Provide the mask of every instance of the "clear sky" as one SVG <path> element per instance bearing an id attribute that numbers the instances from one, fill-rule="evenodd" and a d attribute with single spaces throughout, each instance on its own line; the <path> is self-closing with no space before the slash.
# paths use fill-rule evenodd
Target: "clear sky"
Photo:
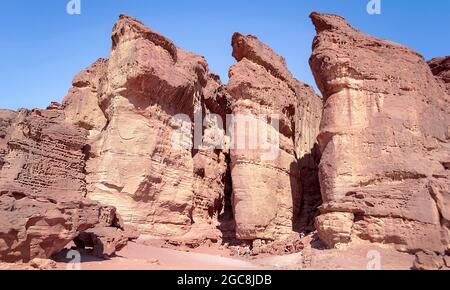
<path id="1" fill-rule="evenodd" d="M 0 22 L 0 107 L 9 109 L 46 107 L 52 100 L 61 102 L 70 87 L 73 76 L 100 57 L 108 57 L 111 45 L 111 29 L 121 12 L 139 19 L 153 29 L 172 39 L 179 46 L 206 57 L 212 71 L 217 72 L 226 83 L 229 66 L 234 63 L 231 53 L 231 35 L 236 31 L 247 34 L 254 34 L 285 57 L 293 74 L 301 80 L 310 84 L 314 82 L 308 63 L 315 31 L 308 17 L 312 11 L 335 13 L 345 17 L 356 27 L 364 32 L 404 44 L 419 51 L 426 59 L 439 56 L 450 55 L 450 0 L 419 1 L 415 0 L 381 0 L 381 15 L 369 15 L 366 10 L 367 0 L 175 0 L 81 0 L 81 15 L 69 15 L 66 11 L 67 0 L 2 0 L 0 4 L 1 13 Z"/>

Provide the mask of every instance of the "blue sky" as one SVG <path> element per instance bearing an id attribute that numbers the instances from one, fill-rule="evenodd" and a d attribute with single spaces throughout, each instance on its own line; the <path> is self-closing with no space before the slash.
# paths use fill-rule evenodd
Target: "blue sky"
<path id="1" fill-rule="evenodd" d="M 67 0 L 2 0 L 0 4 L 0 34 L 2 38 L 0 42 L 0 107 L 9 109 L 46 107 L 51 101 L 61 101 L 70 87 L 73 76 L 100 57 L 108 57 L 111 45 L 111 30 L 120 13 L 126 13 L 141 20 L 150 27 L 170 38 L 179 46 L 206 57 L 212 70 L 220 75 L 226 83 L 228 68 L 235 62 L 231 55 L 231 35 L 236 31 L 257 36 L 285 57 L 293 74 L 302 81 L 313 84 L 314 82 L 308 63 L 315 31 L 308 17 L 312 11 L 335 13 L 346 17 L 354 26 L 367 33 L 401 43 L 417 50 L 427 59 L 438 56 L 450 55 L 450 0 L 417 1 L 405 0 L 381 0 L 382 15 L 369 15 L 366 11 L 367 0 L 229 0 L 225 1 L 195 0 L 81 0 L 81 15 L 67 15 L 66 10 Z"/>

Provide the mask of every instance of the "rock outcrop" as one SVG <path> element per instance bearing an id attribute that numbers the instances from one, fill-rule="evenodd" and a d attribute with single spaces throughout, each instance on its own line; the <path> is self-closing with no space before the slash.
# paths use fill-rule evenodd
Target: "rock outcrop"
<path id="1" fill-rule="evenodd" d="M 0 170 L 2 169 L 4 162 L 4 158 L 6 155 L 8 151 L 7 140 L 7 136 L 10 130 L 11 124 L 15 119 L 17 116 L 17 112 L 12 111 L 8 110 L 0 110 Z"/>
<path id="2" fill-rule="evenodd" d="M 99 217 L 108 212 L 109 208 L 90 201 L 83 197 L 86 193 L 86 187 L 84 173 L 85 155 L 83 151 L 86 141 L 84 129 L 73 126 L 64 121 L 64 113 L 59 110 L 35 110 L 31 112 L 26 110 L 22 110 L 18 112 L 0 111 L 0 148 L 1 152 L 0 183 L 0 261 L 11 262 L 23 261 L 27 262 L 35 258 L 48 258 L 61 250 L 79 234 L 99 223 Z"/>
<path id="3" fill-rule="evenodd" d="M 136 226 L 141 233 L 163 236 L 182 236 L 191 230 L 193 225 L 211 224 L 212 229 L 222 208 L 225 176 L 227 171 L 226 152 L 222 151 L 221 143 L 224 130 L 220 117 L 225 117 L 228 103 L 227 96 L 218 77 L 209 72 L 206 61 L 201 57 L 176 47 L 173 42 L 146 27 L 141 22 L 122 14 L 112 31 L 113 48 L 108 60 L 101 60 L 74 79 L 74 86 L 64 103 L 64 109 L 69 112 L 68 117 L 71 122 L 92 130 L 89 157 L 87 164 L 88 198 L 116 207 L 126 223 Z M 101 134 L 96 134 L 101 127 Z"/>
<path id="4" fill-rule="evenodd" d="M 225 245 L 253 245 L 253 254 L 282 254 L 303 251 L 307 240 L 299 233 L 317 231 L 318 237 L 330 247 L 361 240 L 392 245 L 397 249 L 417 255 L 416 268 L 442 268 L 447 265 L 450 240 L 450 57 L 438 58 L 426 63 L 418 53 L 401 45 L 366 35 L 355 29 L 340 16 L 314 13 L 310 15 L 317 30 L 310 64 L 323 99 L 309 86 L 295 79 L 288 69 L 285 59 L 254 36 L 236 33 L 232 39 L 233 55 L 238 62 L 230 68 L 228 85 L 223 85 L 218 76 L 211 73 L 204 58 L 177 47 L 172 41 L 148 28 L 136 19 L 122 15 L 113 28 L 111 53 L 107 59 L 100 59 L 74 78 L 72 87 L 61 105 L 53 103 L 45 110 L 0 111 L 0 262 L 28 262 L 34 260 L 37 268 L 48 268 L 46 260 L 72 242 L 100 257 L 110 257 L 123 248 L 130 239 L 143 235 L 165 238 L 167 244 L 192 248 L 213 242 L 221 242 Z"/>
<path id="5" fill-rule="evenodd" d="M 117 213 L 115 208 L 110 208 L 110 211 L 100 217 L 99 222 L 94 228 L 84 231 L 73 240 L 78 249 L 90 251 L 89 252 L 93 255 L 100 258 L 108 258 L 113 256 L 127 245 L 129 240 L 133 241 L 133 237 L 130 239 L 130 236 L 120 215 Z"/>
<path id="6" fill-rule="evenodd" d="M 435 75 L 438 80 L 442 82 L 448 93 L 449 95 L 450 93 L 450 56 L 445 57 L 435 58 L 428 62 L 433 74 Z"/>
<path id="7" fill-rule="evenodd" d="M 234 120 L 232 128 L 231 163 L 233 194 L 233 206 L 237 238 L 245 240 L 275 240 L 291 235 L 297 228 L 297 222 L 301 205 L 301 181 L 299 159 L 311 153 L 319 128 L 321 112 L 321 100 L 310 87 L 297 81 L 288 70 L 285 60 L 266 45 L 261 42 L 254 36 L 246 36 L 236 33 L 232 39 L 233 55 L 239 63 L 230 68 L 228 90 L 232 98 L 232 108 Z M 307 161 L 304 167 L 308 168 Z"/>
<path id="8" fill-rule="evenodd" d="M 64 99 L 62 107 L 65 113 L 66 118 L 68 122 L 85 129 L 89 131 L 89 138 L 92 139 L 96 137 L 103 129 L 107 123 L 106 117 L 99 106 L 98 96 L 101 79 L 105 74 L 107 66 L 107 60 L 103 59 L 100 59 L 90 67 L 76 76 L 73 81 L 73 86 L 69 91 L 68 95 Z"/>
<path id="9" fill-rule="evenodd" d="M 324 204 L 321 208 L 322 216 L 316 221 L 320 237 L 330 245 L 349 241 L 349 236 L 379 243 L 393 244 L 400 250 L 414 252 L 423 249 L 438 252 L 444 252 L 448 244 L 448 215 L 449 170 L 445 165 L 450 155 L 450 114 L 449 97 L 435 78 L 423 58 L 417 52 L 395 43 L 368 36 L 358 31 L 339 16 L 313 13 L 311 17 L 317 31 L 310 62 L 318 87 L 322 91 L 325 103 L 319 142 L 323 154 L 320 166 L 320 180 Z"/>

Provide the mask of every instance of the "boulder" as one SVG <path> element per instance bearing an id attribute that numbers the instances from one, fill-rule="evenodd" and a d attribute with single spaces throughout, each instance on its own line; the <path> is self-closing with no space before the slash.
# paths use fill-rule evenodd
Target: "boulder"
<path id="1" fill-rule="evenodd" d="M 317 217 L 315 226 L 318 233 L 320 239 L 329 247 L 334 247 L 339 244 L 343 244 L 351 242 L 352 227 L 353 228 L 354 215 L 352 213 L 338 212 L 331 212 Z"/>
<path id="2" fill-rule="evenodd" d="M 414 263 L 413 268 L 415 270 L 439 270 L 443 268 L 444 266 L 444 262 L 443 257 L 436 254 L 437 253 L 427 251 L 425 252 L 421 251 L 421 252 L 416 253 L 416 259 Z"/>

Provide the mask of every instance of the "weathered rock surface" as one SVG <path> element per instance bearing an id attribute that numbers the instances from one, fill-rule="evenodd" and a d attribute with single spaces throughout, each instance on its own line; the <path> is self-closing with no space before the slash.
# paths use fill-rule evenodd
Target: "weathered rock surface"
<path id="1" fill-rule="evenodd" d="M 429 271 L 434 270 L 438 270 L 442 269 L 445 265 L 443 257 L 436 254 L 437 253 L 427 251 L 425 252 L 421 251 L 417 253 L 416 254 L 416 259 L 414 263 L 413 268 L 415 270 L 427 270 Z"/>
<path id="2" fill-rule="evenodd" d="M 316 220 L 315 227 L 318 233 L 319 237 L 327 246 L 332 247 L 340 243 L 347 243 L 351 241 L 352 230 L 354 221 L 354 213 L 336 212 L 332 212 L 326 214 L 320 215 Z"/>
<path id="3" fill-rule="evenodd" d="M 100 215 L 109 209 L 85 199 L 86 187 L 84 176 L 85 155 L 83 151 L 86 141 L 84 129 L 75 127 L 65 122 L 63 112 L 58 110 L 35 110 L 31 112 L 25 109 L 18 112 L 1 112 L 0 119 L 2 163 L 0 170 L 0 261 L 11 262 L 23 261 L 27 262 L 35 258 L 48 258 L 62 249 L 81 232 L 98 224 Z"/>
<path id="4" fill-rule="evenodd" d="M 30 268 L 34 270 L 54 270 L 57 268 L 57 264 L 54 260 L 36 258 L 29 262 L 29 264 Z"/>
<path id="5" fill-rule="evenodd" d="M 311 17 L 317 31 L 310 63 L 323 99 L 309 86 L 295 79 L 289 71 L 285 60 L 254 36 L 236 33 L 232 38 L 233 55 L 238 62 L 230 68 L 228 85 L 224 87 L 218 76 L 211 73 L 204 58 L 179 48 L 170 40 L 130 17 L 122 15 L 113 29 L 111 54 L 108 59 L 101 59 L 75 77 L 71 88 L 62 105 L 53 102 L 46 110 L 0 111 L 0 261 L 13 262 L 34 260 L 35 268 L 53 267 L 45 260 L 65 247 L 73 239 L 79 248 L 89 248 L 98 257 L 110 257 L 141 234 L 166 238 L 167 244 L 192 248 L 213 242 L 253 244 L 253 254 L 283 254 L 301 252 L 304 247 L 300 233 L 317 230 L 319 238 L 330 247 L 360 239 L 374 243 L 392 244 L 399 250 L 417 254 L 416 268 L 442 268 L 449 260 L 441 254 L 450 250 L 450 57 L 438 58 L 426 63 L 418 53 L 398 44 L 368 36 L 356 30 L 339 16 L 313 13 Z M 235 117 L 226 127 L 227 113 Z"/>
<path id="6" fill-rule="evenodd" d="M 311 153 L 319 127 L 321 108 L 320 100 L 311 88 L 297 81 L 288 70 L 285 60 L 254 36 L 246 36 L 236 33 L 232 39 L 233 55 L 239 63 L 230 68 L 228 90 L 232 97 L 232 109 L 235 120 L 233 124 L 231 152 L 231 167 L 233 191 L 233 207 L 236 224 L 236 234 L 239 239 L 248 240 L 274 240 L 292 234 L 296 228 L 301 202 L 301 189 L 299 159 Z M 279 119 L 279 124 L 274 123 L 273 119 Z"/>
<path id="7" fill-rule="evenodd" d="M 0 110 L 0 170 L 2 169 L 4 162 L 3 160 L 6 155 L 8 151 L 7 144 L 7 140 L 6 138 L 9 132 L 11 125 L 11 124 L 15 119 L 17 115 L 17 113 L 13 111 L 5 110 Z"/>
<path id="8" fill-rule="evenodd" d="M 128 235 L 130 232 L 126 230 L 125 225 L 120 215 L 116 212 L 115 208 L 111 208 L 111 211 L 101 217 L 98 224 L 93 228 L 83 232 L 73 240 L 78 249 L 81 249 L 91 251 L 91 254 L 100 258 L 111 257 L 128 245 L 128 241 L 136 238 Z"/>
<path id="9" fill-rule="evenodd" d="M 336 214 L 353 214 L 352 236 L 373 242 L 394 244 L 401 250 L 416 252 L 421 249 L 442 252 L 446 249 L 448 242 L 445 232 L 448 225 L 448 213 L 449 171 L 445 165 L 450 155 L 450 114 L 449 97 L 435 78 L 423 58 L 416 52 L 400 45 L 363 34 L 352 27 L 340 16 L 313 13 L 311 17 L 317 31 L 310 62 L 318 87 L 323 93 L 325 104 L 319 140 L 323 154 L 320 166 L 320 180 L 324 204 L 320 210 L 324 215 L 317 220 L 319 234 L 325 241 L 342 242 L 332 237 L 340 235 L 341 226 L 330 226 Z M 335 227 L 337 231 L 325 232 Z"/>
<path id="10" fill-rule="evenodd" d="M 437 77 L 437 79 L 441 81 L 449 94 L 450 94 L 450 56 L 445 57 L 435 58 L 428 62 L 433 74 Z"/>
<path id="11" fill-rule="evenodd" d="M 98 93 L 101 79 L 104 75 L 107 67 L 107 60 L 103 59 L 100 59 L 90 67 L 76 76 L 73 81 L 73 86 L 69 91 L 68 95 L 65 97 L 62 105 L 67 121 L 75 125 L 88 130 L 90 139 L 95 138 L 103 129 L 106 126 L 107 120 L 99 105 Z"/>
<path id="12" fill-rule="evenodd" d="M 136 226 L 140 233 L 164 236 L 180 236 L 189 232 L 194 224 L 207 223 L 213 227 L 222 208 L 225 174 L 227 170 L 226 154 L 219 148 L 217 135 L 224 135 L 223 126 L 212 113 L 225 118 L 227 106 L 227 96 L 217 76 L 210 73 L 206 61 L 201 57 L 178 48 L 170 40 L 151 30 L 135 19 L 122 15 L 113 30 L 113 48 L 108 60 L 101 60 L 75 79 L 74 87 L 64 103 L 65 107 L 70 113 L 68 117 L 72 122 L 92 130 L 90 155 L 87 166 L 88 196 L 94 200 L 116 207 L 126 223 Z M 194 123 L 202 131 L 194 137 Z M 173 118 L 180 114 L 189 118 Z M 201 147 L 202 141 L 211 147 Z M 100 134 L 96 134 L 100 128 L 104 128 Z M 207 120 L 202 126 L 203 117 Z"/>

